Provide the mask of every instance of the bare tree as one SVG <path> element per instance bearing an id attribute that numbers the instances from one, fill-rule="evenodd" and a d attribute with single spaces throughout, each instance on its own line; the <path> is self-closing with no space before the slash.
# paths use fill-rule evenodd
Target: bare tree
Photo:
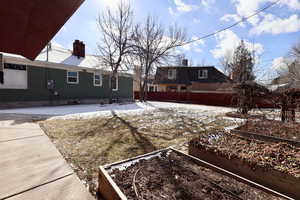
<path id="1" fill-rule="evenodd" d="M 221 57 L 219 61 L 222 67 L 223 67 L 223 71 L 226 75 L 231 76 L 232 74 L 232 68 L 233 70 L 232 61 L 233 57 L 231 51 L 227 50 L 223 56 L 224 57 Z"/>
<path id="2" fill-rule="evenodd" d="M 186 55 L 184 53 L 180 53 L 175 57 L 174 58 L 174 64 L 180 66 L 182 65 L 182 61 L 187 58 L 186 57 Z"/>
<path id="3" fill-rule="evenodd" d="M 276 70 L 278 77 L 273 82 L 277 81 L 279 85 L 280 84 L 288 84 L 286 87 L 300 88 L 300 42 L 298 43 L 292 47 L 289 54 L 283 58 L 280 68 Z"/>
<path id="4" fill-rule="evenodd" d="M 300 42 L 298 42 L 292 47 L 290 56 L 287 60 L 287 75 L 289 79 L 291 84 L 295 87 L 298 88 L 300 88 Z"/>
<path id="5" fill-rule="evenodd" d="M 295 58 L 295 61 L 296 59 L 299 63 L 300 61 L 300 40 L 298 43 L 293 46 L 291 52 L 291 56 Z"/>
<path id="6" fill-rule="evenodd" d="M 140 101 L 146 101 L 147 97 L 147 90 L 148 86 L 149 76 L 154 70 L 155 67 L 165 62 L 171 57 L 175 55 L 174 50 L 178 47 L 182 46 L 185 42 L 186 38 L 185 32 L 176 25 L 169 27 L 168 31 L 160 24 L 159 24 L 155 18 L 148 16 L 145 23 L 136 25 L 133 32 L 134 55 L 138 63 L 140 75 Z"/>
<path id="7" fill-rule="evenodd" d="M 111 70 L 109 85 L 110 88 L 109 103 L 112 103 L 113 97 L 113 88 L 117 83 L 116 79 L 120 70 L 128 70 L 127 65 L 125 65 L 125 57 L 129 55 L 131 50 L 130 42 L 130 38 L 132 33 L 133 16 L 133 12 L 129 4 L 125 4 L 122 0 L 115 11 L 108 8 L 104 14 L 99 16 L 98 20 L 98 24 L 100 29 L 101 35 L 101 39 L 98 44 L 98 48 L 100 56 L 100 61 L 102 65 Z"/>

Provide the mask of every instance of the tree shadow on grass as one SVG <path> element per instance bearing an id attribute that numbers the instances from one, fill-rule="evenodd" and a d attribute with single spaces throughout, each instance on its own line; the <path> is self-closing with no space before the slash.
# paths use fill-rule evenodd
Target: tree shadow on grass
<path id="1" fill-rule="evenodd" d="M 113 117 L 109 118 L 105 124 L 104 122 L 103 128 L 104 126 L 108 126 L 111 124 L 115 124 L 115 122 L 118 122 L 122 124 L 117 126 L 119 127 L 123 125 L 130 130 L 130 134 L 131 134 L 142 153 L 148 153 L 156 150 L 157 149 L 150 140 L 145 137 L 141 132 L 139 132 L 137 127 L 135 127 L 129 122 L 124 119 L 118 115 L 117 115 L 115 111 L 111 111 Z M 108 158 L 111 151 L 119 145 L 121 145 L 123 142 L 125 134 L 120 134 L 117 138 L 111 141 L 108 146 L 104 151 L 99 152 L 95 158 L 96 159 L 102 158 L 104 163 L 106 163 L 110 160 Z M 91 136 L 91 134 L 96 134 L 94 133 L 88 133 L 90 134 L 85 136 Z M 96 160 L 92 161 L 93 162 Z"/>
<path id="2" fill-rule="evenodd" d="M 148 135 L 151 137 L 159 138 L 167 141 L 174 140 L 177 138 L 180 138 L 184 136 L 184 133 L 193 134 L 199 133 L 207 130 L 207 124 L 201 121 L 199 121 L 199 118 L 191 117 L 185 115 L 181 115 L 178 111 L 170 109 L 168 109 L 162 108 L 164 109 L 160 109 L 157 111 L 163 113 L 162 120 L 168 119 L 172 119 L 176 121 L 172 125 L 167 127 L 166 132 L 166 133 L 170 133 L 169 129 L 176 130 L 177 133 L 168 134 L 162 135 Z"/>
<path id="3" fill-rule="evenodd" d="M 150 152 L 156 150 L 156 148 L 152 143 L 152 142 L 147 139 L 141 132 L 139 132 L 137 127 L 131 126 L 133 125 L 129 122 L 125 120 L 121 117 L 117 115 L 115 111 L 112 111 L 113 118 L 115 118 L 117 119 L 123 124 L 130 130 L 130 132 L 136 141 L 137 143 L 143 151 L 145 153 Z"/>
<path id="4" fill-rule="evenodd" d="M 112 116 L 105 121 L 101 123 L 101 128 L 97 127 L 94 129 L 86 133 L 82 137 L 83 140 L 87 137 L 94 137 L 98 133 L 103 131 L 102 127 L 106 127 L 107 131 L 115 129 L 122 130 L 128 129 L 124 132 L 110 131 L 114 133 L 114 139 L 110 139 L 108 144 L 103 151 L 97 152 L 95 157 L 100 158 L 106 163 L 110 161 L 109 157 L 111 153 L 114 154 L 114 150 L 119 148 L 123 148 L 124 141 L 128 139 L 128 135 L 132 137 L 136 142 L 129 146 L 130 144 L 127 145 L 126 149 L 124 149 L 122 154 L 126 155 L 125 151 L 126 153 L 134 155 L 135 150 L 142 153 L 148 153 L 154 151 L 158 149 L 153 143 L 151 137 L 154 141 L 158 139 L 170 142 L 170 141 L 185 137 L 185 132 L 195 136 L 207 129 L 206 128 L 206 124 L 202 122 L 197 118 L 188 117 L 180 114 L 175 115 L 176 113 L 175 111 L 166 109 L 162 109 L 161 112 L 164 112 L 163 118 L 174 118 L 174 114 L 176 117 L 176 122 L 170 128 L 178 131 L 171 133 L 166 129 L 166 133 L 158 134 L 149 133 L 142 131 L 137 125 L 133 125 L 131 121 L 118 115 L 115 111 L 111 111 Z M 153 131 L 159 131 L 157 130 L 150 130 Z M 154 123 L 153 121 L 148 123 Z M 100 133 L 98 137 L 101 137 Z M 203 128 L 200 130 L 199 128 Z"/>
<path id="5" fill-rule="evenodd" d="M 80 137 L 79 142 L 80 142 L 85 139 L 89 137 L 95 137 L 95 136 L 103 131 L 102 128 L 103 127 L 107 127 L 110 123 L 114 123 L 117 124 L 118 119 L 114 118 L 116 117 L 112 117 L 108 119 L 107 120 L 104 124 L 101 124 L 101 121 L 98 121 L 98 120 L 94 123 L 96 124 L 94 128 L 92 129 L 91 129 L 85 133 Z M 120 127 L 118 126 L 114 128 Z M 101 137 L 101 135 L 98 136 Z"/>

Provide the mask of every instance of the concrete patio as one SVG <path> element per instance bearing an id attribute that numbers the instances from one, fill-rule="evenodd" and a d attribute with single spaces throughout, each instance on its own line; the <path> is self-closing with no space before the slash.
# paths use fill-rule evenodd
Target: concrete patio
<path id="1" fill-rule="evenodd" d="M 0 189 L 0 199 L 17 200 L 58 200 L 75 200 L 94 199 L 80 181 L 77 176 L 64 159 L 47 136 L 43 132 L 38 125 L 32 122 L 32 116 L 27 115 L 5 114 L 0 114 Z"/>

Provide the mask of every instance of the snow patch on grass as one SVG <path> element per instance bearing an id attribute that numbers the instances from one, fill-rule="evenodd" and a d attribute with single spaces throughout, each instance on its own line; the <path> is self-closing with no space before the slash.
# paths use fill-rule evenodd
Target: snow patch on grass
<path id="1" fill-rule="evenodd" d="M 172 103 L 168 102 L 133 102 L 135 103 L 121 104 L 108 104 L 102 105 L 98 104 L 80 105 L 55 106 L 24 108 L 12 109 L 0 110 L 0 113 L 20 114 L 49 116 L 49 119 L 89 119 L 101 117 L 111 117 L 113 112 L 120 115 L 142 115 L 144 112 L 153 111 L 160 109 L 171 109 L 178 110 L 178 115 L 183 115 L 188 116 L 192 118 L 197 118 L 200 114 L 203 121 L 203 117 L 203 116 L 207 116 L 208 119 L 204 119 L 206 123 L 207 122 L 211 121 L 210 116 L 215 116 L 222 113 L 228 112 L 234 110 L 231 108 L 221 107 L 200 105 L 190 104 Z"/>

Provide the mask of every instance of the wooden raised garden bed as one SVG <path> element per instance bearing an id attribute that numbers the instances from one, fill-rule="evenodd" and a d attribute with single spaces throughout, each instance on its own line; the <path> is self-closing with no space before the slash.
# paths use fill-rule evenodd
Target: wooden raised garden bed
<path id="1" fill-rule="evenodd" d="M 258 199 L 271 200 L 281 199 L 285 196 L 253 182 L 194 157 L 170 148 L 162 150 L 116 163 L 100 167 L 99 174 L 99 192 L 105 200 L 145 199 L 165 199 L 169 200 L 182 199 L 194 200 L 203 199 L 230 199 L 234 200 L 239 199 Z"/>
<path id="2" fill-rule="evenodd" d="M 293 145 L 297 147 L 300 147 L 300 123 L 291 122 L 287 123 L 281 122 L 282 121 L 268 120 L 247 120 L 245 124 L 231 131 L 234 135 L 235 134 L 252 139 L 254 139 L 261 140 L 269 142 L 280 142 L 287 143 Z"/>
<path id="3" fill-rule="evenodd" d="M 297 147 L 300 147 L 300 142 L 276 137 L 260 134 L 253 133 L 245 131 L 235 130 L 231 130 L 231 133 L 244 137 L 251 139 L 262 140 L 262 141 L 271 142 L 276 142 L 287 143 L 291 145 L 293 145 Z"/>
<path id="4" fill-rule="evenodd" d="M 283 143 L 268 143 L 244 138 L 231 134 L 223 132 L 219 132 L 212 134 L 206 134 L 194 139 L 189 142 L 189 154 L 203 160 L 250 180 L 290 197 L 290 198 L 299 199 L 300 195 L 300 149 L 291 145 Z"/>
<path id="5" fill-rule="evenodd" d="M 247 119 L 265 119 L 265 115 L 261 114 L 254 114 L 256 115 L 250 114 L 244 114 L 236 112 L 227 112 L 225 115 L 228 117 L 234 118 Z"/>

